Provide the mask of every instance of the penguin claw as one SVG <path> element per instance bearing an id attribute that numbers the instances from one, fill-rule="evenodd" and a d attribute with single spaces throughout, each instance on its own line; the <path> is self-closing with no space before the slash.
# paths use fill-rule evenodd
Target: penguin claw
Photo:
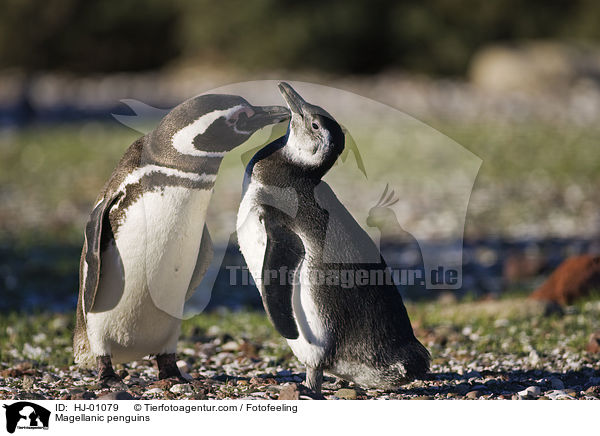
<path id="1" fill-rule="evenodd" d="M 192 381 L 188 379 L 187 379 L 181 375 L 173 375 L 171 376 L 163 377 L 159 377 L 159 380 L 165 380 L 172 381 L 174 385 L 175 384 L 182 384 L 189 383 Z"/>
<path id="2" fill-rule="evenodd" d="M 125 388 L 126 386 L 122 379 L 118 375 L 114 374 L 107 374 L 98 378 L 98 383 L 101 388 Z"/>
<path id="3" fill-rule="evenodd" d="M 110 356 L 97 356 L 98 378 L 98 383 L 100 388 L 110 388 L 117 387 L 122 388 L 126 386 L 122 379 L 115 372 L 113 368 L 112 363 Z"/>
<path id="4" fill-rule="evenodd" d="M 326 399 L 320 391 L 316 391 L 312 389 L 304 384 L 300 385 L 301 388 L 300 393 L 300 398 L 304 397 L 303 396 L 313 400 L 326 400 Z"/>

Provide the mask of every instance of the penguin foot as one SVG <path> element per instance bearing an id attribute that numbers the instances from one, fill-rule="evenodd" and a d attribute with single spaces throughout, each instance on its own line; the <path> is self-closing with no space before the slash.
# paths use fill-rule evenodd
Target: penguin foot
<path id="1" fill-rule="evenodd" d="M 177 359 L 175 353 L 169 354 L 162 354 L 156 355 L 156 360 L 159 372 L 159 380 L 168 379 L 174 378 L 181 383 L 186 383 L 190 381 L 183 377 L 177 365 Z"/>
<path id="2" fill-rule="evenodd" d="M 115 373 L 113 368 L 112 363 L 110 356 L 97 356 L 98 382 L 101 387 L 123 387 L 124 383 L 120 377 Z"/>

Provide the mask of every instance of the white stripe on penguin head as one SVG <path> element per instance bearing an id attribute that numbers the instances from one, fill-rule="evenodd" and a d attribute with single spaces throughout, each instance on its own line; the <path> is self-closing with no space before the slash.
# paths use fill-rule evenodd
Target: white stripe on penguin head
<path id="1" fill-rule="evenodd" d="M 203 134 L 217 119 L 224 117 L 228 120 L 237 113 L 245 110 L 244 105 L 237 105 L 231 108 L 222 110 L 216 110 L 203 115 L 185 127 L 175 133 L 172 138 L 172 144 L 175 149 L 182 154 L 186 155 L 204 157 L 223 157 L 227 152 L 211 152 L 199 150 L 195 148 L 193 142 L 196 136 Z"/>

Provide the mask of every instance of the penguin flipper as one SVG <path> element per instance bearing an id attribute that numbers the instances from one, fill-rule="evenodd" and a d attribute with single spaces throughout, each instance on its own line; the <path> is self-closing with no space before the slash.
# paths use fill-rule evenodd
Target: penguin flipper
<path id="1" fill-rule="evenodd" d="M 262 271 L 261 295 L 266 312 L 279 333 L 287 339 L 297 339 L 299 334 L 292 309 L 293 280 L 289 280 L 302 262 L 304 255 L 304 247 L 299 237 L 292 231 L 283 227 L 277 222 L 265 218 L 264 222 L 267 235 L 267 241 Z M 279 276 L 284 273 L 284 277 Z"/>
<path id="2" fill-rule="evenodd" d="M 99 284 L 101 261 L 101 250 L 102 234 L 106 225 L 108 225 L 107 218 L 108 213 L 121 194 L 115 193 L 116 195 L 109 196 L 105 195 L 95 206 L 86 225 L 84 235 L 85 239 L 80 269 L 81 278 L 80 285 L 81 299 L 83 308 L 84 316 L 92 309 Z"/>
<path id="3" fill-rule="evenodd" d="M 213 259 L 213 246 L 209 231 L 205 223 L 202 235 L 197 261 L 192 276 L 188 290 L 185 297 L 186 302 L 193 295 L 196 289 L 200 284 Z"/>

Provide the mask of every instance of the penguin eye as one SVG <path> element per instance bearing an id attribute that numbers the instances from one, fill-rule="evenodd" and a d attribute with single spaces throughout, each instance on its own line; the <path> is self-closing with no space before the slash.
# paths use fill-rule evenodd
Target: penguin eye
<path id="1" fill-rule="evenodd" d="M 317 130 L 319 129 L 319 125 L 317 123 L 313 122 L 312 125 L 313 130 Z"/>

